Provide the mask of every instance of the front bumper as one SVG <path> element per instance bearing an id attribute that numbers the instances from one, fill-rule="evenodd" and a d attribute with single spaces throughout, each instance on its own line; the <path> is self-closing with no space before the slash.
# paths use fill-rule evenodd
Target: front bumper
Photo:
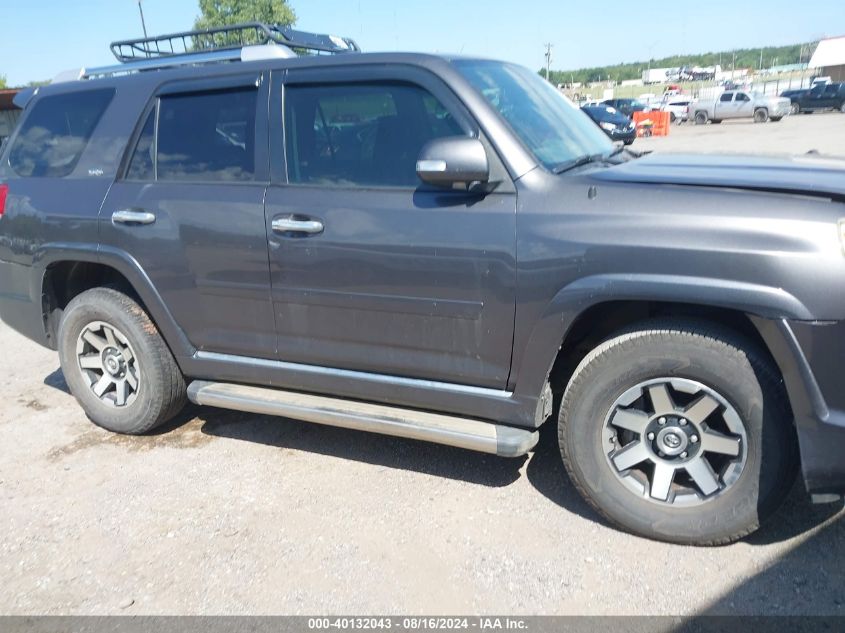
<path id="1" fill-rule="evenodd" d="M 605 131 L 611 139 L 615 141 L 631 142 L 636 139 L 637 136 L 636 127 L 634 126 L 629 129 L 622 129 L 618 128 L 610 132 Z"/>
<path id="2" fill-rule="evenodd" d="M 799 444 L 804 481 L 808 492 L 815 494 L 845 494 L 845 375 L 840 367 L 845 354 L 845 321 L 825 324 L 781 320 L 775 321 L 753 318 L 754 322 L 766 342 L 782 373 L 794 415 Z"/>
<path id="3" fill-rule="evenodd" d="M 791 102 L 790 104 L 786 104 L 775 106 L 772 110 L 770 116 L 778 117 L 782 117 L 790 114 L 791 110 Z"/>

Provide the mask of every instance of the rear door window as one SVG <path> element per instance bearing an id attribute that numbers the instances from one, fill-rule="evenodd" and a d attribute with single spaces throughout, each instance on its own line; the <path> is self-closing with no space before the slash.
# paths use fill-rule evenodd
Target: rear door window
<path id="1" fill-rule="evenodd" d="M 255 87 L 198 93 L 161 96 L 159 105 L 155 168 L 158 181 L 252 181 L 255 173 L 255 125 L 258 91 Z M 146 128 L 135 151 L 141 172 L 150 167 L 144 158 L 142 143 L 146 134 Z M 133 157 L 130 174 L 135 166 L 135 157 Z"/>
<path id="2" fill-rule="evenodd" d="M 720 102 L 731 102 L 732 98 L 733 98 L 733 94 L 729 93 L 723 93 L 720 97 Z"/>
<path id="3" fill-rule="evenodd" d="M 72 173 L 89 142 L 94 130 L 114 95 L 114 89 L 97 89 L 43 97 L 32 106 L 32 110 L 25 119 L 10 151 L 9 162 L 14 172 L 23 177 L 65 177 Z"/>

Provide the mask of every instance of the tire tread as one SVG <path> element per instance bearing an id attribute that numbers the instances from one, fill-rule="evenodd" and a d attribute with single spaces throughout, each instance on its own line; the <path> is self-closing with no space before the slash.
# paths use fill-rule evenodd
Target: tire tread
<path id="1" fill-rule="evenodd" d="M 771 388 L 784 415 L 791 417 L 791 411 L 779 375 L 770 362 L 755 344 L 725 327 L 710 322 L 693 319 L 674 319 L 668 318 L 649 321 L 623 329 L 605 340 L 586 355 L 576 368 L 566 388 L 561 402 L 558 429 L 558 439 L 565 468 L 577 490 L 593 510 L 614 526 L 625 531 L 631 531 L 603 510 L 580 481 L 568 443 L 565 438 L 568 411 L 572 406 L 572 398 L 581 383 L 590 379 L 590 369 L 596 361 L 618 349 L 630 348 L 645 339 L 663 337 L 668 333 L 686 338 L 698 344 L 712 346 L 744 355 L 763 382 L 769 383 L 762 388 Z M 723 537 L 705 540 L 696 540 L 695 544 L 703 546 L 717 546 L 726 545 L 748 536 L 759 528 L 759 520 L 743 529 Z M 784 464 L 784 471 L 793 472 L 797 467 L 797 459 L 788 464 Z M 665 540 L 659 534 L 651 537 Z"/>

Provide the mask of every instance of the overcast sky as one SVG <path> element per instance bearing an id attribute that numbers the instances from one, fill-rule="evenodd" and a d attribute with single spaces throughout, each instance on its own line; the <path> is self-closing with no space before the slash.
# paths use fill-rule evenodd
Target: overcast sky
<path id="1" fill-rule="evenodd" d="M 400 50 L 459 53 L 511 60 L 537 70 L 544 65 L 544 42 L 554 43 L 552 68 L 569 69 L 662 57 L 670 55 L 802 42 L 845 33 L 845 2 L 841 0 L 720 0 L 668 2 L 661 10 L 649 11 L 662 3 L 627 0 L 580 1 L 558 0 L 292 0 L 300 29 L 352 36 L 365 51 Z M 0 0 L 0 74 L 5 74 L 11 86 L 54 77 L 61 70 L 114 63 L 108 48 L 109 41 L 142 35 L 136 0 Z M 196 0 L 142 0 L 150 34 L 172 32 L 190 28 L 198 11 Z"/>

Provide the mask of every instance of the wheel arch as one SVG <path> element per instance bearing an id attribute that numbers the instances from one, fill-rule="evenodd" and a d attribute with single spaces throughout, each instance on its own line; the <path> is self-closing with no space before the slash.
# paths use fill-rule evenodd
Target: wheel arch
<path id="1" fill-rule="evenodd" d="M 809 310 L 797 299 L 782 289 L 735 281 L 666 275 L 610 275 L 591 276 L 577 281 L 561 289 L 550 303 L 531 334 L 522 352 L 513 386 L 514 394 L 537 397 L 551 385 L 559 392 L 587 351 L 612 333 L 630 325 L 657 317 L 675 316 L 702 319 L 722 325 L 752 340 L 773 359 L 769 330 L 762 329 L 768 321 L 786 319 L 813 320 Z M 538 425 L 545 420 L 538 408 L 536 419 Z"/>
<path id="2" fill-rule="evenodd" d="M 55 349 L 58 326 L 63 310 L 74 297 L 91 288 L 103 286 L 115 286 L 125 291 L 139 301 L 157 327 L 176 358 L 192 355 L 195 351 L 184 332 L 178 325 L 158 292 L 138 262 L 122 250 L 94 245 L 67 244 L 43 248 L 38 255 L 35 275 L 33 279 L 33 296 L 41 296 L 43 325 L 48 345 Z"/>

